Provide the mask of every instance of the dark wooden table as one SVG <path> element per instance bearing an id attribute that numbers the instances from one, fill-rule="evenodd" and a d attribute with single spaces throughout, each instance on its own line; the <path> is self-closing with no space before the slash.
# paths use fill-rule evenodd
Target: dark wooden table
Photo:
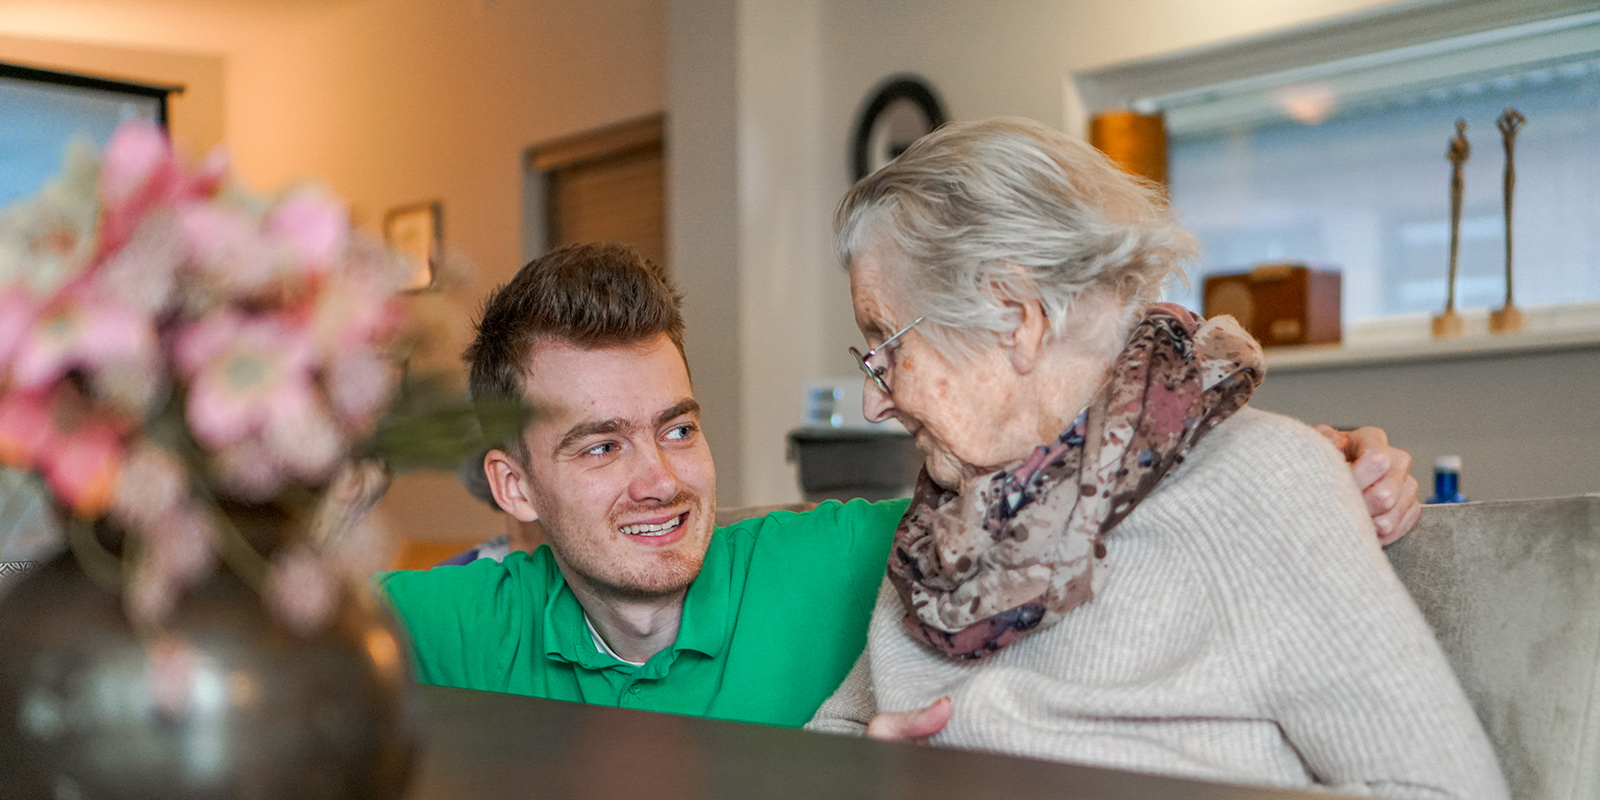
<path id="1" fill-rule="evenodd" d="M 668 800 L 790 798 L 800 799 L 901 798 L 964 800 L 1114 798 L 1327 800 L 1332 796 L 1175 779 L 1135 773 L 710 720 L 463 690 L 422 687 L 424 744 L 407 799 L 414 800 L 513 798 Z"/>

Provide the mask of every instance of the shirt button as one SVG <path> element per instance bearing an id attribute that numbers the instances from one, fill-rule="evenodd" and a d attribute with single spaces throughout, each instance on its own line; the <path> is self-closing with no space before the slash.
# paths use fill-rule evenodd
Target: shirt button
<path id="1" fill-rule="evenodd" d="M 629 693 L 635 695 L 639 694 L 642 689 L 638 684 L 631 686 L 628 690 Z"/>

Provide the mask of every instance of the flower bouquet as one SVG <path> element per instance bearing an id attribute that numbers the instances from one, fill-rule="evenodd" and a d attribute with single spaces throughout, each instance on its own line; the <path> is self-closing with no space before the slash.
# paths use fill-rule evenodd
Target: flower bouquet
<path id="1" fill-rule="evenodd" d="M 181 796 L 191 793 L 333 796 L 387 794 L 410 749 L 404 727 L 405 659 L 393 629 L 351 576 L 371 567 L 374 536 L 362 518 L 387 485 L 387 463 L 450 465 L 480 445 L 474 410 L 466 401 L 401 388 L 396 367 L 405 330 L 399 297 L 410 270 L 402 258 L 351 226 L 343 205 L 319 188 L 303 187 L 266 200 L 229 182 L 227 160 L 218 154 L 189 167 L 156 127 L 136 121 L 119 127 L 98 159 L 87 147 L 69 152 L 61 179 L 0 215 L 0 465 L 36 475 L 64 516 L 74 576 L 31 593 L 20 585 L 0 606 L 0 645 L 31 649 L 35 659 L 8 656 L 0 670 L 0 751 L 24 781 L 111 788 L 121 796 Z M 262 756 L 266 732 L 257 741 L 204 743 L 239 769 L 206 772 L 178 757 L 207 724 L 204 684 L 214 672 L 256 687 L 227 696 L 235 716 L 269 724 L 267 713 L 326 715 L 342 682 L 357 701 L 344 732 Z M 104 748 L 118 736 L 143 737 L 172 758 L 110 768 Z M 119 713 L 82 707 L 84 686 L 115 673 L 124 694 Z M 307 654 L 336 651 L 342 640 L 356 661 L 287 678 Z M 128 628 L 88 644 L 54 628 L 83 628 L 85 617 Z M 94 663 L 131 660 L 137 669 L 96 673 Z M 68 657 L 86 647 L 103 652 L 86 667 Z M 221 616 L 249 632 L 216 633 Z M 186 614 L 187 606 L 208 598 L 213 610 Z M 218 575 L 233 581 L 233 589 L 216 589 Z M 50 585 L 42 573 L 23 582 Z"/>

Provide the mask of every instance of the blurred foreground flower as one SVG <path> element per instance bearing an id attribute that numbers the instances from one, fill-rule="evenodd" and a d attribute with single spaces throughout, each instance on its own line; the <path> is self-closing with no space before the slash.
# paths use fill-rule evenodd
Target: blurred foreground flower
<path id="1" fill-rule="evenodd" d="M 121 557 L 82 551 L 100 546 L 92 533 L 70 537 L 82 563 L 110 564 L 131 616 L 145 626 L 160 625 L 190 587 L 222 562 L 262 593 L 282 623 L 307 636 L 326 621 L 339 595 L 340 560 L 374 552 L 374 526 L 360 522 L 387 484 L 388 468 L 446 467 L 521 424 L 515 409 L 484 409 L 494 430 L 484 431 L 468 402 L 428 380 L 398 392 L 402 318 L 399 296 L 411 270 L 404 259 L 351 226 L 345 206 L 321 189 L 301 186 L 274 198 L 260 198 L 228 182 L 228 160 L 219 153 L 192 167 L 176 157 L 164 133 L 146 122 L 129 122 L 117 130 L 98 160 L 83 147 L 68 153 L 64 175 L 37 195 L 0 212 L 0 465 L 37 473 L 78 531 L 106 523 L 124 534 Z M 317 529 L 289 538 L 270 559 L 246 542 L 228 518 L 235 508 L 270 506 Z"/>

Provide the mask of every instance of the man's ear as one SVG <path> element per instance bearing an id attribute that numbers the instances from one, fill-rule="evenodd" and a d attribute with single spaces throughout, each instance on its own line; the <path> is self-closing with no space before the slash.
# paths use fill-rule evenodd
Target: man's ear
<path id="1" fill-rule="evenodd" d="M 522 522 L 531 522 L 539 518 L 538 510 L 533 503 L 528 478 L 522 467 L 513 456 L 500 449 L 491 449 L 484 456 L 483 468 L 494 500 L 500 508 Z"/>

